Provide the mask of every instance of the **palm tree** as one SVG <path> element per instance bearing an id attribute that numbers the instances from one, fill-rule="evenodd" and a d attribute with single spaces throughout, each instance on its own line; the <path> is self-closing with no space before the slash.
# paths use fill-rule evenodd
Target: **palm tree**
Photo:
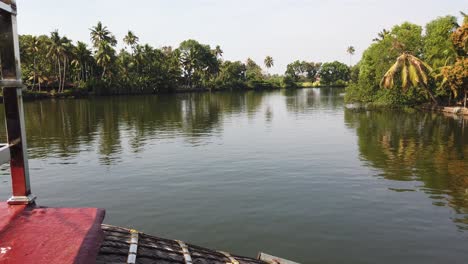
<path id="1" fill-rule="evenodd" d="M 408 88 L 411 85 L 415 87 L 421 87 L 431 98 L 433 102 L 437 105 L 438 101 L 428 86 L 428 74 L 432 71 L 431 67 L 418 58 L 408 53 L 404 53 L 398 57 L 396 61 L 385 74 L 381 81 L 380 86 L 386 88 L 390 88 L 394 87 L 395 78 L 398 76 L 401 77 L 401 87 L 405 93 Z"/>
<path id="2" fill-rule="evenodd" d="M 267 69 L 269 69 L 274 66 L 274 61 L 272 57 L 270 56 L 266 56 L 265 60 L 264 58 L 264 63 Z"/>
<path id="3" fill-rule="evenodd" d="M 88 64 L 92 59 L 91 52 L 88 48 L 86 44 L 78 40 L 77 45 L 74 49 L 73 54 L 74 52 L 74 60 L 70 63 L 74 66 L 79 68 L 79 73 L 77 77 L 77 80 L 81 81 L 82 80 L 87 80 L 87 72 Z"/>
<path id="4" fill-rule="evenodd" d="M 62 55 L 63 59 L 63 75 L 61 88 L 61 92 L 65 91 L 64 90 L 66 77 L 67 69 L 67 65 L 69 64 L 70 58 L 72 58 L 74 54 L 73 53 L 73 48 L 74 48 L 71 42 L 71 40 L 66 37 L 62 37 L 61 42 L 62 48 L 63 46 L 63 51 Z"/>
<path id="5" fill-rule="evenodd" d="M 33 76 L 29 79 L 32 79 L 32 90 L 34 90 L 37 72 L 37 68 L 36 61 L 37 55 L 39 51 L 41 44 L 40 40 L 35 36 L 32 36 L 31 40 L 31 44 L 27 47 L 27 51 L 32 55 L 33 59 Z"/>
<path id="6" fill-rule="evenodd" d="M 213 51 L 214 55 L 218 58 L 218 57 L 222 57 L 223 53 L 223 50 L 221 49 L 219 45 L 217 45 Z"/>
<path id="7" fill-rule="evenodd" d="M 123 39 L 123 41 L 126 45 L 130 47 L 132 51 L 132 56 L 134 52 L 137 44 L 138 44 L 139 39 L 133 32 L 129 30 L 127 34 Z"/>
<path id="8" fill-rule="evenodd" d="M 48 82 L 49 79 L 48 78 L 42 71 L 38 71 L 36 77 L 37 75 L 38 87 L 39 92 L 41 92 L 41 84 L 45 82 Z"/>
<path id="9" fill-rule="evenodd" d="M 352 56 L 353 56 L 355 52 L 355 48 L 353 46 L 349 46 L 347 49 L 347 52 L 350 56 L 350 68 L 352 64 Z"/>
<path id="10" fill-rule="evenodd" d="M 111 64 L 114 56 L 114 50 L 111 46 L 110 44 L 105 41 L 104 41 L 102 42 L 101 42 L 96 53 L 96 63 L 103 68 L 103 72 L 102 73 L 101 78 L 102 80 L 105 76 L 108 68 Z"/>
<path id="11" fill-rule="evenodd" d="M 90 29 L 91 41 L 92 41 L 95 48 L 98 48 L 102 42 L 107 42 L 110 46 L 114 46 L 118 43 L 117 42 L 115 38 L 111 33 L 105 25 L 104 27 L 100 21 L 99 21 L 96 26 L 95 26 Z"/>
<path id="12" fill-rule="evenodd" d="M 60 93 L 62 82 L 62 69 L 61 60 L 64 53 L 64 46 L 62 42 L 64 40 L 60 36 L 57 29 L 56 31 L 51 32 L 50 40 L 48 44 L 48 51 L 47 56 L 53 57 L 51 58 L 56 61 L 58 67 L 57 68 L 58 72 L 56 77 L 58 82 L 58 90 Z"/>
<path id="13" fill-rule="evenodd" d="M 382 30 L 382 31 L 378 33 L 378 37 L 373 39 L 374 42 L 378 42 L 382 40 L 387 36 L 390 35 L 390 31 L 389 31 L 385 29 Z"/>

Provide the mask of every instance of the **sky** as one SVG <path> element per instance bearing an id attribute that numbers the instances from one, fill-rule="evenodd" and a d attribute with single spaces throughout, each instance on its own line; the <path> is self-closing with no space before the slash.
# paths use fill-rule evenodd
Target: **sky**
<path id="1" fill-rule="evenodd" d="M 224 59 L 245 61 L 249 57 L 262 66 L 264 58 L 268 55 L 273 57 L 275 64 L 269 73 L 284 73 L 287 64 L 295 60 L 322 62 L 338 60 L 349 65 L 350 58 L 345 49 L 352 44 L 357 50 L 352 59 L 353 64 L 359 60 L 363 52 L 381 30 L 406 21 L 422 25 L 439 16 L 452 15 L 459 17 L 459 12 L 468 7 L 468 0 L 393 0 L 389 1 L 375 0 L 79 0 L 17 0 L 18 10 L 18 30 L 20 34 L 48 34 L 55 29 L 75 41 L 79 40 L 89 43 L 89 29 L 100 20 L 112 31 L 122 45 L 122 39 L 128 30 L 132 30 L 140 39 L 141 44 L 147 43 L 155 47 L 170 46 L 177 47 L 180 42 L 191 38 L 212 46 L 220 45 L 224 53 Z"/>

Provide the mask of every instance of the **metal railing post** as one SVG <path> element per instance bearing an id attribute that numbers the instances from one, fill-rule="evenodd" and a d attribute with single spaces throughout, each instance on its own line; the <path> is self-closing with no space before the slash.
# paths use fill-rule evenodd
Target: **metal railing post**
<path id="1" fill-rule="evenodd" d="M 25 128 L 22 94 L 23 85 L 21 79 L 19 41 L 17 32 L 16 15 L 16 4 L 14 0 L 0 0 L 0 62 L 1 70 L 0 87 L 2 87 L 5 112 L 7 134 L 8 146 L 10 154 L 10 167 L 12 182 L 12 189 L 13 195 L 8 201 L 9 204 L 28 204 L 33 202 L 34 198 L 31 194 Z"/>

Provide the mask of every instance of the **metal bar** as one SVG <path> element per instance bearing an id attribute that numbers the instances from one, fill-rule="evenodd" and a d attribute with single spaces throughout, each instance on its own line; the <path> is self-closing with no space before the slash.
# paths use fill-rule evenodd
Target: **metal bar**
<path id="1" fill-rule="evenodd" d="M 7 4 L 2 1 L 0 1 L 0 9 L 1 9 L 7 12 L 11 13 L 16 14 L 16 10 L 14 8 L 13 9 L 11 5 Z"/>
<path id="2" fill-rule="evenodd" d="M 0 165 L 6 163 L 10 161 L 10 152 L 8 144 L 3 144 L 5 145 L 0 145 Z"/>
<path id="3" fill-rule="evenodd" d="M 27 154 L 26 150 L 27 148 L 24 121 L 24 114 L 23 109 L 21 88 L 4 87 L 3 90 L 7 136 L 10 153 L 10 168 L 12 180 L 12 186 L 13 196 L 8 201 L 9 204 L 26 204 L 30 203 L 35 199 L 31 195 Z"/>
<path id="4" fill-rule="evenodd" d="M 0 0 L 0 34 L 2 37 L 2 45 L 0 51 L 2 58 L 1 73 L 2 78 L 0 85 L 3 89 L 3 96 L 7 134 L 7 138 L 10 154 L 10 169 L 12 180 L 12 189 L 13 195 L 8 201 L 9 204 L 28 204 L 33 202 L 34 198 L 31 194 L 27 150 L 22 95 L 20 60 L 19 41 L 17 29 L 16 10 L 16 1 L 12 0 Z"/>

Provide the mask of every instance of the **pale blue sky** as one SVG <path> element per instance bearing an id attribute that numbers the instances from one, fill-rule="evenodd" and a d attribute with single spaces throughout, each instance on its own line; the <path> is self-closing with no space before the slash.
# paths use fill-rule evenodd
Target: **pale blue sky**
<path id="1" fill-rule="evenodd" d="M 349 64 L 349 57 L 346 53 L 346 46 L 354 45 L 357 51 L 353 61 L 357 61 L 364 50 L 380 30 L 407 21 L 423 25 L 438 16 L 450 14 L 459 16 L 459 12 L 468 7 L 468 0 L 397 0 L 389 1 L 367 0 L 193 0 L 74 0 L 17 0 L 19 13 L 18 24 L 20 34 L 46 34 L 56 29 L 61 33 L 74 40 L 89 42 L 89 28 L 101 20 L 114 33 L 120 42 L 127 30 L 131 29 L 140 37 L 140 41 L 158 47 L 167 45 L 176 46 L 183 40 L 192 38 L 213 46 L 219 44 L 224 51 L 224 59 L 245 61 L 248 56 L 261 65 L 266 55 L 271 55 L 275 61 L 275 66 L 270 72 L 283 73 L 287 64 L 296 59 L 322 62 L 336 60 Z"/>

